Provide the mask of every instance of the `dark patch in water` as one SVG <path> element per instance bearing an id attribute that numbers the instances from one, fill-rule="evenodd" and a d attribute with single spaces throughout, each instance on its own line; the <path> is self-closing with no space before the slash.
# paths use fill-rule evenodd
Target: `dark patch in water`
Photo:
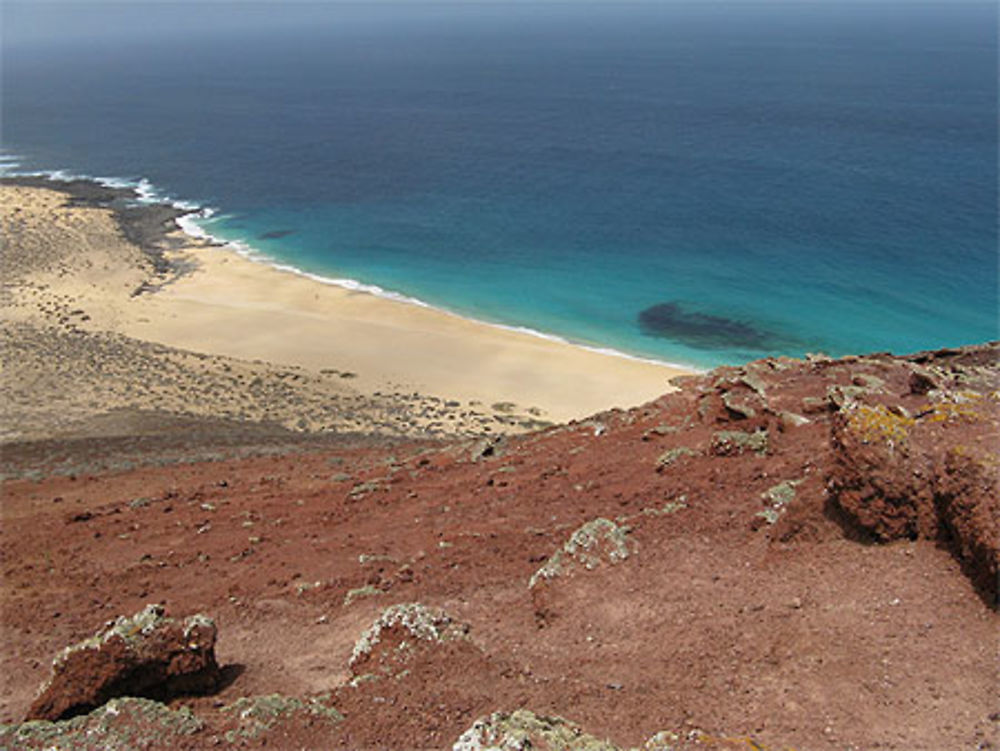
<path id="1" fill-rule="evenodd" d="M 295 230 L 275 230 L 263 233 L 264 234 L 259 235 L 259 239 L 279 239 L 294 234 Z"/>
<path id="2" fill-rule="evenodd" d="M 769 350 L 779 344 L 779 337 L 744 322 L 709 314 L 686 310 L 677 301 L 654 305 L 641 311 L 638 315 L 639 326 L 644 335 L 671 339 L 699 349 L 740 349 Z"/>

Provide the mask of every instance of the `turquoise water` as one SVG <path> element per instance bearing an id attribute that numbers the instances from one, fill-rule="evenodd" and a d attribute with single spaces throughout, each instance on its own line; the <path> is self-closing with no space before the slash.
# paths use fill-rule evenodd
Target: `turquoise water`
<path id="1" fill-rule="evenodd" d="M 321 276 L 356 280 L 479 319 L 527 328 L 636 355 L 707 367 L 772 354 L 907 351 L 997 338 L 996 8 L 991 4 L 705 4 L 428 6 L 411 3 L 395 5 L 209 6 L 180 20 L 176 6 L 66 5 L 58 16 L 78 15 L 69 32 L 43 34 L 55 16 L 43 6 L 5 9 L 3 62 L 4 150 L 28 169 L 148 179 L 163 193 L 217 209 L 204 228 L 274 260 Z"/>

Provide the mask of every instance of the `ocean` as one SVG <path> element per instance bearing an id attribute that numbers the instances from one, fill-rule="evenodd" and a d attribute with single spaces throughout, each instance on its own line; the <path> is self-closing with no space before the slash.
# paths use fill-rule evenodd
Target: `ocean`
<path id="1" fill-rule="evenodd" d="M 458 314 L 641 357 L 706 368 L 771 355 L 919 350 L 998 338 L 997 178 L 997 6 L 993 3 L 830 2 L 630 3 L 66 3 L 4 3 L 2 11 L 2 169 L 106 177 L 142 185 L 148 193 L 206 208 L 197 225 L 266 262 L 450 310 Z"/>

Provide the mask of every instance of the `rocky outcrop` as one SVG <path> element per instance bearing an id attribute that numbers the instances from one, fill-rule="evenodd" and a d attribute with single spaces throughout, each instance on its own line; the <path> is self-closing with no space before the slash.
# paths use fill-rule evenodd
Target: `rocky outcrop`
<path id="1" fill-rule="evenodd" d="M 872 405 L 856 403 L 847 405 L 834 417 L 832 431 L 836 459 L 830 481 L 830 490 L 842 510 L 860 528 L 880 541 L 926 538 L 949 542 L 978 586 L 994 602 L 997 595 L 998 553 L 1000 546 L 1000 515 L 996 489 L 1000 459 L 996 437 L 1000 434 L 1000 392 L 944 389 L 924 390 L 930 376 L 921 372 L 916 382 L 918 395 L 929 397 L 918 409 L 895 402 Z"/>
<path id="2" fill-rule="evenodd" d="M 684 735 L 672 731 L 662 730 L 652 735 L 638 748 L 624 748 L 586 732 L 578 725 L 561 717 L 551 717 L 538 715 L 526 709 L 519 709 L 512 712 L 496 712 L 478 720 L 457 739 L 451 751 L 528 751 L 532 749 L 544 749 L 548 751 L 693 751 L 705 749 L 720 749 L 763 748 L 749 736 L 729 737 L 708 735 L 698 730 L 692 730 Z"/>
<path id="3" fill-rule="evenodd" d="M 178 694 L 201 693 L 215 689 L 221 675 L 215 657 L 216 627 L 211 619 L 203 615 L 194 615 L 181 621 L 165 617 L 163 607 L 149 604 L 145 609 L 130 617 L 121 617 L 109 623 L 93 636 L 62 651 L 53 661 L 52 674 L 29 709 L 26 720 L 58 720 L 87 712 L 115 697 L 126 696 L 149 696 L 163 699 Z"/>

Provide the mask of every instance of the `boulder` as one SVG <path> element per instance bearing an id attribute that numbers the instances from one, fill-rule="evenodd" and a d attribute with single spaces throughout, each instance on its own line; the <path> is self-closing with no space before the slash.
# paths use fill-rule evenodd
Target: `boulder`
<path id="1" fill-rule="evenodd" d="M 216 627 L 209 617 L 199 614 L 180 620 L 165 617 L 163 606 L 151 604 L 135 615 L 109 622 L 93 636 L 62 651 L 53 661 L 52 674 L 29 709 L 26 720 L 57 720 L 86 713 L 115 697 L 140 696 L 163 699 L 179 694 L 202 693 L 213 690 L 218 684 L 220 673 L 215 656 Z"/>

